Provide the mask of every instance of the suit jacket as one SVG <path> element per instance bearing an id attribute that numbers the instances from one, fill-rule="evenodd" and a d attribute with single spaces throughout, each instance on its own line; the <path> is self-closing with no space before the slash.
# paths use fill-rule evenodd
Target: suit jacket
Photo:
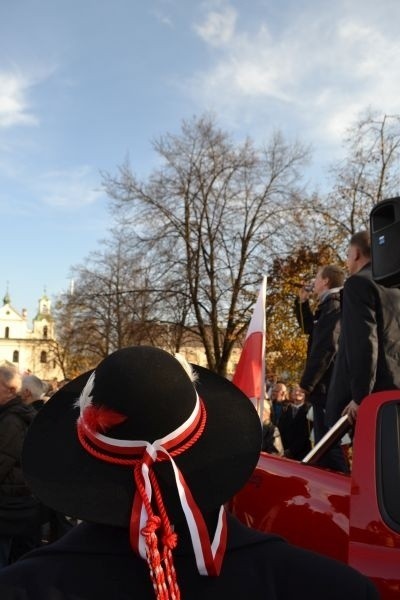
<path id="1" fill-rule="evenodd" d="M 395 389 L 400 389 L 400 289 L 385 287 L 373 281 L 370 264 L 347 279 L 343 291 L 342 320 L 338 354 L 329 390 L 327 405 L 328 424 L 334 423 L 339 417 L 344 407 L 352 400 L 359 404 L 371 392 Z"/>
<path id="2" fill-rule="evenodd" d="M 307 453 L 311 450 L 309 423 L 307 417 L 307 413 L 309 408 L 308 404 L 304 403 L 298 408 L 291 404 L 288 405 L 282 413 L 278 423 L 278 427 L 280 432 L 285 456 L 298 460 L 302 460 Z"/>
<path id="3" fill-rule="evenodd" d="M 264 600 L 290 600 L 294 598 L 308 600 L 342 600 L 347 597 L 356 600 L 378 600 L 378 595 L 371 582 L 359 573 L 343 564 L 313 553 L 291 546 L 277 536 L 264 534 L 247 528 L 228 513 L 228 543 L 220 577 L 206 577 L 198 574 L 190 544 L 183 534 L 174 555 L 177 574 L 182 600 L 218 600 L 222 598 Z M 134 554 L 130 548 L 128 531 L 122 528 L 85 523 L 77 527 L 55 543 L 30 553 L 11 566 L 0 571 L 0 599 L 5 600 L 155 600 L 146 562 Z"/>

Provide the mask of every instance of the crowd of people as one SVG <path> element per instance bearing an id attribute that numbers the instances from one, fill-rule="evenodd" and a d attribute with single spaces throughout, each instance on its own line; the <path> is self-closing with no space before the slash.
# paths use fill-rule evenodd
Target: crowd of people
<path id="1" fill-rule="evenodd" d="M 282 382 L 277 382 L 271 387 L 270 392 L 271 399 L 264 402 L 263 423 L 263 436 L 262 451 L 300 460 L 311 450 L 311 433 L 312 425 L 308 417 L 309 404 L 305 402 L 305 394 L 298 385 L 291 388 L 289 393 L 286 385 Z"/>
<path id="2" fill-rule="evenodd" d="M 261 449 L 301 461 L 311 448 L 311 429 L 316 442 L 342 412 L 355 422 L 360 401 L 371 391 L 400 388 L 400 290 L 379 286 L 371 279 L 369 234 L 363 232 L 351 238 L 348 257 L 349 277 L 344 284 L 344 272 L 334 265 L 320 266 L 313 286 L 318 305 L 312 312 L 307 289 L 302 290 L 294 308 L 301 328 L 309 337 L 307 357 L 299 383 L 288 390 L 284 382 L 273 381 L 264 404 L 263 427 L 251 402 L 238 388 L 226 379 L 157 348 L 142 346 L 120 349 L 103 360 L 91 374 L 86 373 L 58 388 L 49 402 L 43 403 L 44 383 L 30 373 L 22 377 L 12 367 L 0 366 L 0 597 L 4 600 L 27 598 L 42 600 L 152 598 L 163 600 L 185 598 L 298 598 L 334 600 L 345 597 L 372 600 L 378 597 L 372 584 L 355 570 L 324 557 L 291 546 L 277 536 L 258 533 L 241 524 L 225 511 L 225 503 L 246 483 L 256 464 Z M 53 520 L 63 524 L 46 545 L 42 545 L 43 525 Z M 343 471 L 349 467 L 335 462 L 335 447 L 330 462 Z"/>
<path id="3" fill-rule="evenodd" d="M 51 396 L 67 382 L 46 382 L 29 372 L 21 374 L 12 366 L 2 365 L 0 369 L 0 569 L 16 560 L 25 553 L 41 545 L 45 541 L 52 541 L 67 531 L 72 525 L 64 515 L 59 515 L 44 505 L 33 495 L 24 478 L 21 463 L 21 454 L 26 433 L 37 414 Z"/>
<path id="4" fill-rule="evenodd" d="M 364 600 L 375 600 L 378 596 L 371 582 L 355 570 L 339 562 L 291 545 L 276 535 L 257 532 L 245 526 L 226 510 L 225 504 L 244 484 L 252 474 L 260 453 L 261 431 L 259 416 L 248 398 L 227 379 L 154 347 L 136 346 L 116 351 L 103 360 L 91 374 L 85 373 L 58 391 L 34 417 L 25 438 L 22 458 L 25 479 L 36 498 L 60 514 L 75 515 L 81 522 L 54 542 L 32 551 L 0 572 L 0 597 L 4 600 L 73 600 L 101 600 L 133 598 L 165 600 L 239 598 L 282 600 L 297 598 L 337 600 L 348 597 Z M 8 394 L 2 406 L 12 403 L 19 386 L 16 380 L 4 380 L 4 395 Z M 10 542 L 3 537 L 3 548 Z"/>
<path id="5" fill-rule="evenodd" d="M 348 249 L 347 260 L 348 278 L 338 265 L 326 265 L 319 267 L 312 289 L 307 285 L 300 289 L 294 305 L 295 314 L 302 332 L 308 335 L 307 356 L 299 384 L 293 388 L 293 396 L 289 399 L 285 382 L 278 382 L 271 387 L 267 401 L 270 405 L 265 412 L 264 423 L 265 431 L 263 449 L 268 452 L 278 453 L 301 460 L 307 454 L 310 442 L 317 443 L 342 415 L 347 415 L 351 425 L 355 426 L 359 405 L 369 393 L 400 388 L 400 288 L 395 286 L 387 287 L 379 284 L 372 278 L 371 259 L 371 240 L 369 231 L 360 231 L 351 237 Z M 343 441 L 335 444 L 324 457 L 317 462 L 321 466 L 347 473 L 350 469 L 349 452 L 351 441 L 347 435 Z M 280 434 L 283 450 L 271 443 L 271 436 L 266 434 L 274 426 L 276 435 Z M 311 292 L 316 299 L 316 307 L 313 312 L 310 303 Z"/>

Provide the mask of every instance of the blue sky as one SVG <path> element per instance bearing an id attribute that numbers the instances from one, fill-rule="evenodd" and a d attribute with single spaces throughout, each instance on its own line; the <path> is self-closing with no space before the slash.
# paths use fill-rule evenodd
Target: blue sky
<path id="1" fill-rule="evenodd" d="M 181 120 L 212 110 L 219 124 L 239 139 L 249 134 L 261 145 L 275 129 L 281 129 L 287 138 L 313 145 L 314 161 L 309 176 L 313 185 L 323 185 L 328 163 L 340 156 L 344 130 L 369 106 L 387 114 L 400 113 L 400 40 L 398 33 L 400 10 L 399 0 L 279 0 L 0 0 L 0 159 L 1 257 L 0 295 L 9 287 L 13 306 L 18 310 L 26 307 L 31 320 L 44 287 L 51 297 L 68 288 L 72 266 L 82 261 L 106 234 L 110 223 L 107 200 L 101 189 L 101 171 L 114 172 L 128 155 L 135 173 L 145 177 L 157 163 L 150 141 L 168 131 L 179 131 Z"/>

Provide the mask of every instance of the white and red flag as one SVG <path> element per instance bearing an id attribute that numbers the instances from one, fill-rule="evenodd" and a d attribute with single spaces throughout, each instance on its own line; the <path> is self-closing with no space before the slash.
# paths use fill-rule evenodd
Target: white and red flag
<path id="1" fill-rule="evenodd" d="M 265 337 L 266 325 L 265 306 L 267 277 L 264 276 L 259 294 L 249 326 L 240 358 L 234 375 L 232 381 L 238 387 L 248 396 L 253 403 L 261 417 L 265 395 Z"/>

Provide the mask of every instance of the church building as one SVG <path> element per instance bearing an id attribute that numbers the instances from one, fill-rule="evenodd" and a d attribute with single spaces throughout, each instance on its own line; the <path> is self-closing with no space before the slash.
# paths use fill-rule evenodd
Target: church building
<path id="1" fill-rule="evenodd" d="M 3 304 L 0 308 L 0 364 L 9 364 L 15 366 L 21 373 L 30 372 L 43 380 L 49 381 L 55 378 L 59 380 L 63 379 L 62 371 L 55 361 L 53 349 L 55 342 L 54 320 L 51 314 L 51 302 L 45 293 L 39 300 L 38 312 L 32 323 L 32 329 L 28 327 L 27 312 L 24 308 L 20 313 L 12 307 L 8 290 L 3 299 Z"/>

